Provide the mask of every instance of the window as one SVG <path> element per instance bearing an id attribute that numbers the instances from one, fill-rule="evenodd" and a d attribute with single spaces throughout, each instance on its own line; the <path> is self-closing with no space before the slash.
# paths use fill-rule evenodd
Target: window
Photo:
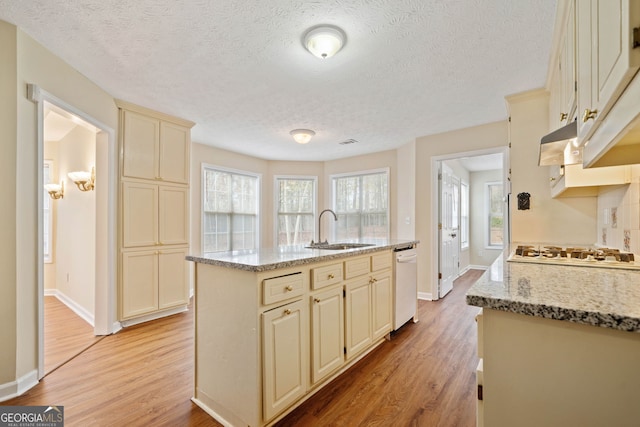
<path id="1" fill-rule="evenodd" d="M 460 244 L 462 249 L 469 248 L 469 186 L 466 182 L 461 182 L 460 186 L 461 190 L 460 209 Z"/>
<path id="2" fill-rule="evenodd" d="M 51 198 L 46 190 L 43 190 L 43 236 L 44 258 L 44 263 L 52 263 L 53 229 L 53 218 Z M 43 186 L 52 182 L 53 162 L 50 160 L 45 160 L 43 168 Z"/>
<path id="3" fill-rule="evenodd" d="M 203 172 L 203 252 L 216 252 L 257 248 L 258 243 L 258 234 L 259 176 L 244 172 L 227 170 L 204 165 Z"/>
<path id="4" fill-rule="evenodd" d="M 315 214 L 317 178 L 313 177 L 276 177 L 275 182 L 276 212 L 276 246 L 289 246 L 310 243 L 315 234 Z"/>
<path id="5" fill-rule="evenodd" d="M 503 247 L 503 186 L 501 182 L 490 182 L 486 184 L 487 221 L 487 247 Z"/>
<path id="6" fill-rule="evenodd" d="M 333 192 L 333 206 L 339 220 L 336 225 L 334 238 L 339 241 L 366 238 L 389 238 L 388 170 L 345 175 L 332 176 Z"/>

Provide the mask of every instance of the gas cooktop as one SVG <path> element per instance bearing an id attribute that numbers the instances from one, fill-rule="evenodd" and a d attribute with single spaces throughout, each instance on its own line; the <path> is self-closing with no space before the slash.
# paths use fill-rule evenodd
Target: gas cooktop
<path id="1" fill-rule="evenodd" d="M 607 268 L 640 269 L 640 262 L 636 263 L 634 254 L 629 252 L 623 252 L 617 249 L 605 248 L 563 247 L 550 245 L 518 245 L 515 250 L 511 253 L 507 261 L 559 265 L 581 266 Z"/>

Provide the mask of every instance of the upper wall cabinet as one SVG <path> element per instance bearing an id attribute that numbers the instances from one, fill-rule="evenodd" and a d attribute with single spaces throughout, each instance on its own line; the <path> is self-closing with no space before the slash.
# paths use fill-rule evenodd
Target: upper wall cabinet
<path id="1" fill-rule="evenodd" d="M 636 0 L 580 0 L 575 2 L 577 31 L 576 36 L 577 58 L 577 72 L 578 90 L 577 94 L 578 114 L 578 140 L 581 145 L 585 144 L 600 125 L 640 67 L 640 48 L 634 46 L 634 28 L 640 28 L 640 3 Z"/>
<path id="2" fill-rule="evenodd" d="M 190 129 L 194 123 L 164 116 L 155 112 L 151 114 L 147 111 L 140 111 L 140 107 L 118 101 L 119 106 L 123 108 L 122 127 L 123 138 L 122 151 L 122 177 L 136 178 L 179 183 L 189 183 L 189 165 Z"/>

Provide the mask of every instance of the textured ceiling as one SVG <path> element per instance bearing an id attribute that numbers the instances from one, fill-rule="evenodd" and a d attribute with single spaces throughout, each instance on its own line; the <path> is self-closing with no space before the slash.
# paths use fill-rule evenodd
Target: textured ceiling
<path id="1" fill-rule="evenodd" d="M 16 25 L 115 97 L 197 122 L 192 133 L 193 141 L 269 159 L 296 160 L 327 160 L 394 148 L 422 136 L 506 119 L 504 96 L 544 86 L 555 17 L 556 0 L 272 0 L 259 2 L 244 0 L 72 0 L 0 0 L 0 18 Z M 347 35 L 347 44 L 335 57 L 321 61 L 302 48 L 301 35 L 310 27 L 323 23 L 340 26 Z M 295 128 L 311 128 L 317 133 L 308 145 L 297 145 L 288 133 Z M 339 145 L 346 139 L 357 139 L 357 144 Z"/>

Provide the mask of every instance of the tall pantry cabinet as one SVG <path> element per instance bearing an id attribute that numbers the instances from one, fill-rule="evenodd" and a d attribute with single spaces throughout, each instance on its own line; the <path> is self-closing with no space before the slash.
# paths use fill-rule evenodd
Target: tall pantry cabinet
<path id="1" fill-rule="evenodd" d="M 118 100 L 119 114 L 119 157 L 120 175 L 119 198 L 119 265 L 118 292 L 119 320 L 125 325 L 152 319 L 184 310 L 189 301 L 188 265 L 185 259 L 189 249 L 189 194 L 190 130 L 194 123 Z"/>

